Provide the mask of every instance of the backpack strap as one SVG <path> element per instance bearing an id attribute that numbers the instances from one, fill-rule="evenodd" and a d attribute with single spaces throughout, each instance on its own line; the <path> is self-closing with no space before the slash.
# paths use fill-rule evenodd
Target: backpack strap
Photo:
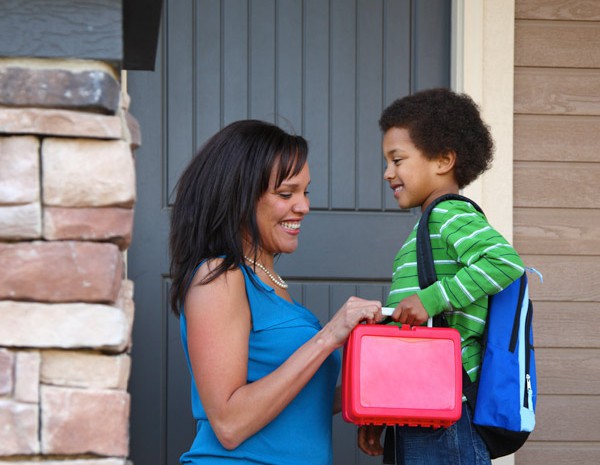
<path id="1" fill-rule="evenodd" d="M 417 255 L 417 264 L 419 284 L 421 289 L 425 289 L 437 281 L 437 275 L 435 269 L 428 224 L 431 211 L 440 203 L 447 200 L 458 200 L 468 202 L 479 212 L 484 214 L 482 209 L 475 202 L 468 198 L 457 194 L 446 194 L 435 199 L 425 210 L 422 215 L 418 225 L 416 245 Z M 474 411 L 477 394 L 477 384 L 473 383 L 463 367 L 462 373 L 463 387 L 463 392 L 472 410 Z M 433 327 L 447 326 L 447 322 L 442 313 L 433 318 Z"/>
<path id="2" fill-rule="evenodd" d="M 473 205 L 476 210 L 483 214 L 483 210 L 473 201 L 466 197 L 456 194 L 445 194 L 435 199 L 423 212 L 417 230 L 417 240 L 416 244 L 419 285 L 421 289 L 425 289 L 437 281 L 437 278 L 432 251 L 428 225 L 431 212 L 439 203 L 449 200 L 458 200 L 467 202 Z"/>

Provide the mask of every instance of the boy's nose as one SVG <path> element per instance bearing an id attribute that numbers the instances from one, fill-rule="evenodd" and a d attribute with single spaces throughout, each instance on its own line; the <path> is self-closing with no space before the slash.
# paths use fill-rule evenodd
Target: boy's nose
<path id="1" fill-rule="evenodd" d="M 394 173 L 389 164 L 385 168 L 383 176 L 384 180 L 390 181 L 390 180 L 394 178 Z"/>

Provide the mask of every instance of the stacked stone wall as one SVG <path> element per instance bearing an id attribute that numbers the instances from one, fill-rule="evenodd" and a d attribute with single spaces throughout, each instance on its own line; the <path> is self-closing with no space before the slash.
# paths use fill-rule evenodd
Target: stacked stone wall
<path id="1" fill-rule="evenodd" d="M 128 102 L 117 71 L 101 61 L 0 59 L 0 464 L 125 465 L 128 456 L 130 399 L 127 388 L 130 366 L 131 331 L 133 322 L 133 284 L 124 275 L 125 253 L 131 241 L 135 195 L 134 149 L 140 144 L 136 121 L 127 112 Z"/>

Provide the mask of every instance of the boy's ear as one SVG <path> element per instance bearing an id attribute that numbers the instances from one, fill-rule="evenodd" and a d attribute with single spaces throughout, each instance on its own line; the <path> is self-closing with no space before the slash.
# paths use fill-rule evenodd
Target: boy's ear
<path id="1" fill-rule="evenodd" d="M 446 174 L 454 169 L 455 164 L 456 160 L 456 153 L 453 151 L 449 151 L 442 153 L 438 156 L 437 161 L 438 174 Z"/>

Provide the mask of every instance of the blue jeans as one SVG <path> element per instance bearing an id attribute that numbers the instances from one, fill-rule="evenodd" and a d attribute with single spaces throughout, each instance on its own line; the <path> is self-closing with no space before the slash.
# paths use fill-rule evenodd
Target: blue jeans
<path id="1" fill-rule="evenodd" d="M 465 402 L 462 409 L 462 415 L 459 421 L 447 428 L 440 428 L 436 429 L 419 427 L 396 427 L 396 465 L 490 465 L 491 461 L 487 447 L 475 429 L 472 423 L 472 412 Z"/>

